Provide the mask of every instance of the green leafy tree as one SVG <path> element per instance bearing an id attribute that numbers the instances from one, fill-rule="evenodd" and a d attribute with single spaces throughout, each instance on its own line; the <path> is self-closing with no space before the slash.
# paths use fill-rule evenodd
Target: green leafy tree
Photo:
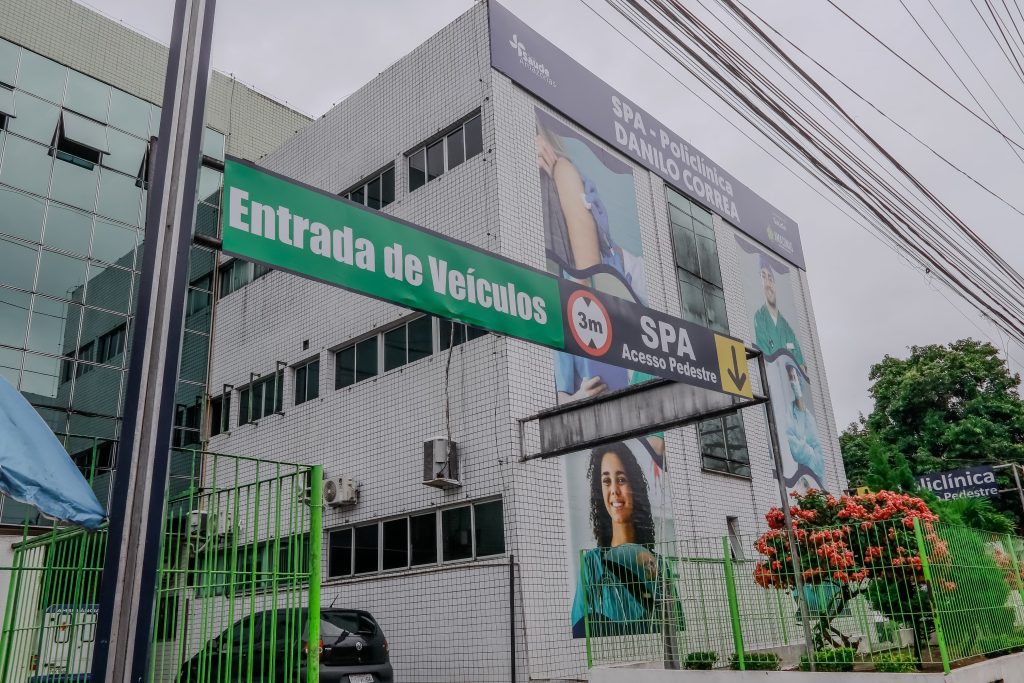
<path id="1" fill-rule="evenodd" d="M 878 473 L 884 473 L 885 487 L 913 490 L 891 479 L 904 480 L 906 472 L 886 472 L 880 466 L 887 457 L 889 469 L 902 470 L 904 465 L 912 475 L 989 463 L 1024 461 L 1024 405 L 1019 394 L 1020 376 L 1011 372 L 993 344 L 967 339 L 945 345 L 913 346 L 907 358 L 885 357 L 871 368 L 869 376 L 874 407 L 870 414 L 849 426 L 839 438 L 850 484 L 875 487 Z M 997 507 L 1018 516 L 1014 501 L 996 500 Z"/>

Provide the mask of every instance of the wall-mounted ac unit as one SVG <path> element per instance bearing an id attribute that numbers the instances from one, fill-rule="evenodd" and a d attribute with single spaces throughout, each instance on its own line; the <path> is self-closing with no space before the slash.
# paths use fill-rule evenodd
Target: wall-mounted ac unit
<path id="1" fill-rule="evenodd" d="M 423 465 L 423 483 L 437 488 L 448 489 L 461 486 L 459 467 L 459 461 L 456 443 L 443 438 L 438 437 L 424 442 Z"/>
<path id="2" fill-rule="evenodd" d="M 325 477 L 322 491 L 324 503 L 334 508 L 353 505 L 359 502 L 360 494 L 358 484 L 350 478 L 342 476 Z"/>
<path id="3" fill-rule="evenodd" d="M 242 539 L 243 533 L 241 526 L 234 523 L 230 514 L 226 513 L 219 514 L 214 511 L 194 510 L 189 513 L 188 521 L 189 525 L 188 541 L 190 548 L 195 552 L 206 546 L 207 541 L 213 541 L 214 545 L 230 544 L 235 535 Z"/>

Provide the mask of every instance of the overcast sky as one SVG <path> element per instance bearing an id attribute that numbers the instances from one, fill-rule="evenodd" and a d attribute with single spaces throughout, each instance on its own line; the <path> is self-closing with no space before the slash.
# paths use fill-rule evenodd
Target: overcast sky
<path id="1" fill-rule="evenodd" d="M 504 5 L 571 56 L 643 107 L 798 222 L 804 244 L 808 275 L 837 422 L 840 429 L 871 407 L 867 376 L 870 365 L 886 354 L 906 355 L 908 346 L 946 342 L 969 336 L 990 340 L 1009 353 L 1012 368 L 1020 372 L 1024 351 L 1006 340 L 963 301 L 898 256 L 806 186 L 727 123 L 726 107 L 651 44 L 642 42 L 604 0 L 503 0 Z M 285 3 L 275 0 L 218 0 L 213 52 L 213 66 L 310 115 L 319 116 L 471 6 L 473 0 L 307 0 Z M 747 0 L 748 4 L 794 42 L 896 120 L 998 194 L 1023 206 L 1024 165 L 1000 138 L 914 74 L 822 0 Z M 807 68 L 886 146 L 1018 270 L 1024 270 L 1024 219 L 968 182 L 808 63 Z M 892 0 L 840 0 L 839 4 L 929 76 L 972 107 L 978 107 L 899 3 Z M 1008 107 L 1024 121 L 1024 88 L 968 1 L 932 0 Z M 1024 134 L 1007 115 L 925 0 L 904 0 L 1003 131 L 1024 144 Z M 173 0 L 91 0 L 90 6 L 164 43 L 168 42 Z M 600 18 L 598 13 L 632 37 L 673 74 L 667 73 Z M 683 0 L 698 12 L 715 0 Z M 710 106 L 681 87 L 674 77 L 691 86 Z"/>

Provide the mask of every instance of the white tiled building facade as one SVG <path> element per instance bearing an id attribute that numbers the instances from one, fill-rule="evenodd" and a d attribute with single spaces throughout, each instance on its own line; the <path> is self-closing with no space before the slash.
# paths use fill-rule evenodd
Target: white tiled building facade
<path id="1" fill-rule="evenodd" d="M 280 272 L 272 272 L 219 299 L 215 321 L 210 393 L 216 397 L 229 384 L 232 402 L 223 433 L 210 438 L 210 450 L 323 465 L 328 474 L 354 478 L 361 491 L 357 506 L 324 509 L 323 603 L 366 608 L 377 617 L 390 641 L 393 663 L 399 680 L 440 681 L 510 680 L 509 564 L 513 555 L 516 664 L 518 681 L 585 677 L 584 642 L 571 639 L 570 614 L 574 582 L 568 570 L 569 550 L 562 463 L 557 459 L 519 462 L 518 419 L 555 405 L 551 351 L 519 341 L 490 334 L 442 352 L 436 321 L 430 356 L 335 390 L 336 351 L 414 317 L 411 311 Z M 342 193 L 393 165 L 396 197 L 383 212 L 541 269 L 545 267 L 544 234 L 535 145 L 535 106 L 551 110 L 490 67 L 486 6 L 480 3 L 263 159 L 269 169 L 333 193 Z M 332 576 L 331 531 L 467 503 L 501 500 L 504 524 L 503 552 L 461 561 L 427 563 L 415 568 Z M 695 427 L 670 430 L 665 440 L 678 538 L 725 536 L 730 516 L 745 536 L 762 531 L 764 512 L 779 502 L 763 409 L 742 411 L 750 461 L 750 478 L 704 470 Z M 679 317 L 681 311 L 664 181 L 632 162 L 646 266 L 648 305 Z M 805 274 L 796 269 L 797 334 L 810 343 L 806 353 L 824 449 L 827 488 L 841 491 L 846 484 Z M 477 111 L 482 123 L 483 152 L 410 192 L 408 155 Z M 751 312 L 746 309 L 735 229 L 716 216 L 714 222 L 731 335 L 752 341 Z M 423 484 L 423 441 L 450 434 L 459 450 L 462 486 L 442 491 Z M 252 423 L 238 424 L 243 390 L 255 373 L 268 377 L 283 363 L 283 410 Z M 318 397 L 295 405 L 295 370 L 310 360 L 319 360 Z"/>

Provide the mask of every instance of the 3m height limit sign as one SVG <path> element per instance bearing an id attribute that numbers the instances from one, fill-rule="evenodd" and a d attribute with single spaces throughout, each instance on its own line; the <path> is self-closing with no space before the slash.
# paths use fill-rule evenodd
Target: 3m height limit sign
<path id="1" fill-rule="evenodd" d="M 223 250 L 229 254 L 426 313 L 462 322 L 559 350 L 595 358 L 625 368 L 724 393 L 751 397 L 743 343 L 711 330 L 593 290 L 380 213 L 233 158 L 225 162 L 222 219 Z"/>

